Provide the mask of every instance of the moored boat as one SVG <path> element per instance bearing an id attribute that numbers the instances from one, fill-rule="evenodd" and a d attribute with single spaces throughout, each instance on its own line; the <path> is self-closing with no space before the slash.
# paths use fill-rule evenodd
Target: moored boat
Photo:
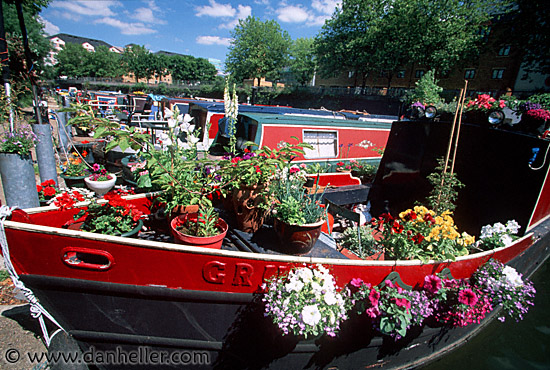
<path id="1" fill-rule="evenodd" d="M 277 253 L 270 244 L 274 234 L 269 226 L 254 236 L 231 229 L 221 251 L 173 244 L 168 240 L 150 240 L 147 235 L 134 239 L 72 231 L 60 228 L 77 210 L 36 209 L 13 213 L 11 220 L 4 222 L 10 259 L 19 277 L 34 294 L 42 306 L 79 345 L 81 351 L 104 351 L 119 347 L 125 351 L 138 351 L 144 347 L 169 353 L 204 354 L 206 361 L 200 365 L 210 368 L 349 368 L 368 367 L 411 368 L 427 362 L 455 347 L 479 330 L 497 314 L 492 314 L 481 323 L 455 328 L 427 323 L 398 340 L 358 326 L 356 321 L 345 322 L 339 335 L 334 338 L 305 339 L 282 335 L 270 319 L 265 317 L 263 304 L 259 300 L 262 284 L 271 277 L 281 275 L 293 267 L 320 264 L 329 268 L 340 287 L 357 278 L 376 286 L 390 277 L 404 286 L 419 286 L 427 275 L 439 273 L 451 274 L 455 279 L 467 278 L 491 258 L 513 266 L 527 277 L 548 257 L 550 238 L 546 233 L 550 206 L 547 177 L 550 166 L 543 155 L 532 160 L 532 147 L 538 147 L 541 153 L 548 149 L 548 142 L 534 137 L 482 127 L 463 125 L 462 142 L 478 149 L 480 158 L 487 158 L 483 151 L 500 150 L 510 152 L 509 142 L 516 143 L 511 156 L 517 157 L 517 166 L 507 157 L 491 156 L 491 163 L 499 170 L 503 167 L 524 179 L 524 189 L 516 188 L 515 194 L 526 194 L 524 199 L 510 201 L 508 193 L 494 191 L 477 166 L 468 161 L 468 151 L 457 159 L 458 172 L 466 185 L 457 209 L 457 220 L 469 230 L 479 229 L 487 223 L 515 217 L 521 225 L 524 235 L 509 246 L 442 261 L 394 260 L 372 261 L 349 259 L 331 247 L 332 239 L 323 235 L 309 254 L 298 257 Z M 412 186 L 435 166 L 435 159 L 444 154 L 444 145 L 436 144 L 435 136 L 448 137 L 449 126 L 441 123 L 400 122 L 394 124 L 376 179 L 369 196 L 374 208 L 405 209 L 426 193 L 423 186 Z M 151 199 L 145 195 L 130 201 L 149 214 Z M 523 165 L 536 174 L 529 177 L 523 171 Z M 482 208 L 494 205 L 495 212 Z M 478 145 L 476 140 L 482 140 L 489 145 Z M 411 137 L 425 138 L 411 143 Z M 496 207 L 499 202 L 506 203 L 506 207 Z M 484 194 L 487 203 L 479 203 Z"/>

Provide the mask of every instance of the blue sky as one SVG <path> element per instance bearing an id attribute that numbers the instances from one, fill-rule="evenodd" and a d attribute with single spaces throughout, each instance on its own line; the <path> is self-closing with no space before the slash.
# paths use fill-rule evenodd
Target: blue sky
<path id="1" fill-rule="evenodd" d="M 50 35 L 61 33 L 102 40 L 112 45 L 122 47 L 130 43 L 144 45 L 153 52 L 161 50 L 224 61 L 231 39 L 231 32 L 239 20 L 251 15 L 263 20 L 276 20 L 283 30 L 287 31 L 293 40 L 302 37 L 313 37 L 318 34 L 325 20 L 330 17 L 337 5 L 337 0 L 257 0 L 240 2 L 233 0 L 198 0 L 194 1 L 182 0 L 54 0 L 41 14 L 42 21 L 45 25 L 45 31 Z"/>

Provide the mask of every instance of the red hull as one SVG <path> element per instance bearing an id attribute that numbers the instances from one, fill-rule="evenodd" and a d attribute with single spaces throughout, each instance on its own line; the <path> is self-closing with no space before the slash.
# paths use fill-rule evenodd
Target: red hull
<path id="1" fill-rule="evenodd" d="M 159 286 L 176 289 L 238 293 L 251 293 L 257 291 L 266 279 L 301 264 L 322 264 L 330 268 L 339 285 L 343 286 L 353 278 L 360 278 L 372 284 L 378 284 L 393 271 L 398 272 L 405 284 L 413 286 L 421 284 L 426 275 L 437 273 L 448 267 L 454 278 L 468 278 L 476 269 L 492 257 L 506 263 L 518 256 L 532 244 L 532 235 L 527 235 L 508 247 L 458 258 L 456 261 L 424 263 L 417 261 L 371 261 L 301 257 L 222 250 L 216 250 L 145 240 L 107 236 L 63 229 L 59 227 L 68 220 L 75 211 L 53 211 L 29 214 L 29 223 L 9 221 L 5 222 L 7 240 L 10 247 L 12 262 L 18 274 L 26 274 L 78 279 L 144 286 Z M 70 251 L 83 251 L 101 256 L 109 255 L 110 266 L 80 267 L 66 262 L 64 258 Z M 135 202 L 145 207 L 149 201 L 139 197 Z"/>

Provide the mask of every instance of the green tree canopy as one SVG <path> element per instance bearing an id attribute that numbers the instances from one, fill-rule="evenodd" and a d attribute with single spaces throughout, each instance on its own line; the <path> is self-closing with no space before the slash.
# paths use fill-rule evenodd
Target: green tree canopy
<path id="1" fill-rule="evenodd" d="M 23 16 L 33 63 L 32 70 L 38 74 L 42 71 L 44 59 L 48 54 L 51 46 L 49 41 L 44 34 L 44 26 L 38 19 L 41 10 L 47 6 L 50 0 L 22 0 Z M 2 0 L 2 8 L 10 61 L 9 66 L 11 72 L 12 78 L 20 80 L 27 77 L 25 56 L 23 48 L 22 35 L 15 5 L 15 0 Z"/>
<path id="2" fill-rule="evenodd" d="M 513 31 L 509 35 L 508 42 L 512 41 L 517 48 L 523 53 L 526 70 L 533 72 L 538 72 L 550 74 L 550 7 L 547 0 L 516 0 L 516 5 L 513 9 Z"/>
<path id="3" fill-rule="evenodd" d="M 145 46 L 139 45 L 132 45 L 127 47 L 122 55 L 122 59 L 126 72 L 131 73 L 134 75 L 136 82 L 142 78 L 148 78 L 152 75 L 151 64 L 150 52 Z"/>
<path id="4" fill-rule="evenodd" d="M 243 20 L 239 20 L 239 23 L 232 32 L 233 40 L 229 48 L 229 52 L 226 59 L 226 69 L 237 81 L 249 78 L 258 79 L 265 77 L 272 79 L 278 78 L 282 70 L 287 64 L 290 46 L 292 41 L 288 33 L 282 30 L 279 24 L 275 20 L 270 20 L 263 22 L 255 17 L 250 16 Z"/>
<path id="5" fill-rule="evenodd" d="M 343 0 L 342 7 L 326 22 L 316 40 L 315 44 L 321 70 L 324 75 L 335 75 L 346 68 L 356 71 L 364 76 L 369 72 L 379 73 L 383 71 L 389 85 L 394 74 L 408 64 L 415 63 L 437 71 L 449 69 L 469 56 L 476 55 L 479 43 L 484 39 L 480 30 L 499 9 L 494 6 L 495 0 Z"/>
<path id="6" fill-rule="evenodd" d="M 87 60 L 87 75 L 91 77 L 111 77 L 109 78 L 119 77 L 124 74 L 124 69 L 122 65 L 122 58 L 120 54 L 110 51 L 105 45 L 101 45 L 95 48 L 95 52 L 88 53 Z"/>
<path id="7" fill-rule="evenodd" d="M 304 86 L 312 80 L 315 70 L 316 65 L 315 63 L 314 40 L 311 38 L 297 38 L 291 46 L 290 53 L 291 58 L 290 61 L 290 67 L 291 71 L 298 83 Z"/>
<path id="8" fill-rule="evenodd" d="M 58 76 L 67 76 L 73 78 L 83 77 L 89 75 L 89 65 L 90 67 L 89 59 L 91 58 L 90 53 L 82 45 L 74 43 L 66 43 L 56 56 L 57 61 L 56 68 Z"/>

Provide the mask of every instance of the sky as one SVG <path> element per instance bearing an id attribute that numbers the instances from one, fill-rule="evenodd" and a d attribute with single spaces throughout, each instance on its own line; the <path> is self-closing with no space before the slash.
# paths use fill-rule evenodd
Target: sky
<path id="1" fill-rule="evenodd" d="M 246 1 L 228 0 L 98 0 L 53 0 L 40 16 L 48 35 L 63 33 L 105 41 L 109 44 L 122 47 L 131 43 L 143 45 L 153 52 L 160 50 L 210 59 L 216 59 L 224 62 L 231 40 L 231 33 L 238 21 L 249 16 L 257 17 L 262 21 L 275 20 L 283 30 L 288 32 L 292 40 L 305 37 L 315 37 L 320 31 L 325 20 L 331 16 L 337 5 L 337 0 L 252 0 Z"/>

